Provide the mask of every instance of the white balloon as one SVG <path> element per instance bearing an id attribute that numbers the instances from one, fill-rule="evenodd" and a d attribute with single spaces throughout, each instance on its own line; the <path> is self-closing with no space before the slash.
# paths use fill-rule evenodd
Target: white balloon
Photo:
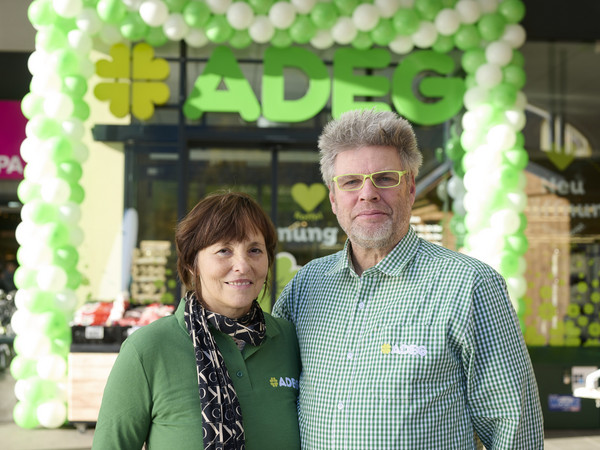
<path id="1" fill-rule="evenodd" d="M 71 313 L 77 308 L 77 297 L 74 291 L 70 289 L 64 289 L 56 293 L 55 300 L 55 304 L 57 308 L 64 312 Z"/>
<path id="2" fill-rule="evenodd" d="M 452 207 L 452 211 L 456 214 L 462 216 L 466 215 L 466 210 L 464 207 L 463 198 L 465 197 L 457 197 L 453 199 Z"/>
<path id="3" fill-rule="evenodd" d="M 44 73 L 34 73 L 30 85 L 30 89 L 32 93 L 42 96 L 47 95 L 52 92 L 59 92 L 62 85 L 62 81 L 60 76 L 54 71 L 49 71 Z"/>
<path id="4" fill-rule="evenodd" d="M 498 5 L 498 0 L 477 0 L 479 4 L 481 10 L 483 14 L 491 13 L 496 12 Z"/>
<path id="5" fill-rule="evenodd" d="M 68 200 L 71 194 L 71 190 L 69 184 L 64 180 L 60 178 L 46 179 L 41 184 L 40 193 L 43 200 L 48 203 L 55 204 L 63 204 Z"/>
<path id="6" fill-rule="evenodd" d="M 506 197 L 508 201 L 509 208 L 519 213 L 523 211 L 527 205 L 527 195 L 521 190 L 516 190 L 514 191 L 510 191 L 506 193 Z"/>
<path id="7" fill-rule="evenodd" d="M 30 388 L 30 381 L 27 377 L 23 379 L 17 379 L 14 388 L 14 393 L 17 400 L 21 401 L 25 401 L 27 396 L 27 394 Z"/>
<path id="8" fill-rule="evenodd" d="M 515 103 L 515 109 L 521 110 L 523 111 L 525 110 L 528 103 L 526 94 L 522 91 L 518 91 L 517 94 L 517 99 Z"/>
<path id="9" fill-rule="evenodd" d="M 440 11 L 435 18 L 434 22 L 437 30 L 441 35 L 448 36 L 453 35 L 457 31 L 460 26 L 460 17 L 458 13 L 454 10 L 449 8 L 445 8 Z"/>
<path id="10" fill-rule="evenodd" d="M 59 120 L 63 120 L 69 117 L 73 114 L 74 106 L 72 99 L 64 93 L 58 92 L 50 92 L 45 98 L 43 104 L 44 113 L 51 118 Z"/>
<path id="11" fill-rule="evenodd" d="M 310 42 L 313 47 L 317 49 L 322 50 L 329 48 L 334 44 L 334 40 L 330 31 L 328 30 L 318 30 L 315 35 Z"/>
<path id="12" fill-rule="evenodd" d="M 51 343 L 49 338 L 39 332 L 34 323 L 30 323 L 23 333 L 18 334 L 14 341 L 14 345 L 16 353 L 28 359 L 36 359 L 51 352 Z"/>
<path id="13" fill-rule="evenodd" d="M 292 4 L 287 2 L 280 1 L 273 4 L 270 9 L 268 15 L 269 19 L 275 28 L 280 29 L 287 29 L 293 24 L 296 17 L 296 12 L 295 8 Z"/>
<path id="14" fill-rule="evenodd" d="M 19 250 L 19 258 L 20 264 L 26 267 L 33 268 L 51 264 L 53 259 L 53 254 L 50 248 L 44 245 L 41 245 L 36 242 L 30 242 L 25 245 L 21 246 Z M 19 296 L 27 297 L 31 291 L 20 289 L 18 291 Z"/>
<path id="15" fill-rule="evenodd" d="M 57 399 L 53 399 L 40 404 L 37 408 L 37 419 L 42 426 L 48 428 L 58 428 L 66 423 L 67 415 L 67 408 L 65 403 Z"/>
<path id="16" fill-rule="evenodd" d="M 57 173 L 56 165 L 51 161 L 45 157 L 47 155 L 40 154 L 38 158 L 27 164 L 24 171 L 25 178 L 32 182 L 39 184 L 46 180 L 55 178 Z M 28 203 L 22 207 L 25 207 Z"/>
<path id="17" fill-rule="evenodd" d="M 413 39 L 409 36 L 398 35 L 395 39 L 390 42 L 389 46 L 392 51 L 397 54 L 407 54 L 411 52 L 414 47 Z"/>
<path id="18" fill-rule="evenodd" d="M 487 62 L 501 66 L 507 65 L 511 60 L 513 56 L 513 51 L 511 47 L 507 42 L 503 41 L 496 41 L 490 43 L 487 47 L 485 51 Z"/>
<path id="19" fill-rule="evenodd" d="M 92 8 L 83 8 L 81 13 L 77 15 L 76 22 L 78 29 L 86 33 L 91 36 L 95 35 L 101 30 L 102 26 L 102 21 L 98 15 L 96 9 Z"/>
<path id="20" fill-rule="evenodd" d="M 80 75 L 87 79 L 89 79 L 95 72 L 95 66 L 93 62 L 87 57 L 82 57 L 79 62 L 80 64 Z"/>
<path id="21" fill-rule="evenodd" d="M 248 32 L 253 41 L 257 43 L 264 43 L 269 42 L 275 33 L 275 29 L 273 25 L 267 16 L 263 15 L 257 15 L 254 20 L 253 24 L 248 28 Z"/>
<path id="22" fill-rule="evenodd" d="M 115 25 L 110 24 L 106 23 L 103 23 L 102 27 L 98 35 L 101 41 L 107 45 L 111 46 L 122 41 L 123 39 L 122 34 L 121 36 L 120 29 Z"/>
<path id="23" fill-rule="evenodd" d="M 206 35 L 203 30 L 196 28 L 190 27 L 188 33 L 184 39 L 187 44 L 192 47 L 199 48 L 204 46 L 210 41 Z"/>
<path id="24" fill-rule="evenodd" d="M 367 3 L 360 3 L 355 9 L 352 14 L 352 20 L 357 29 L 361 31 L 370 31 L 374 29 L 379 22 L 380 16 L 379 9 L 375 6 L 371 4 Z"/>
<path id="25" fill-rule="evenodd" d="M 76 16 L 81 12 L 82 8 L 82 0 L 52 0 L 52 5 L 57 14 L 62 17 L 67 18 L 72 18 Z"/>
<path id="26" fill-rule="evenodd" d="M 67 38 L 70 46 L 78 55 L 83 56 L 88 56 L 93 47 L 93 43 L 91 38 L 89 34 L 78 29 L 68 31 Z"/>
<path id="27" fill-rule="evenodd" d="M 507 289 L 509 293 L 511 301 L 512 301 L 514 306 L 517 300 L 525 295 L 527 288 L 527 284 L 526 279 L 522 276 L 515 276 L 506 278 Z"/>
<path id="28" fill-rule="evenodd" d="M 526 117 L 524 111 L 520 109 L 511 109 L 504 111 L 504 116 L 505 120 L 510 127 L 516 132 L 521 131 L 525 127 L 526 121 Z"/>
<path id="29" fill-rule="evenodd" d="M 164 23 L 162 27 L 165 34 L 170 40 L 174 41 L 178 41 L 182 39 L 186 36 L 189 31 L 189 27 L 185 21 L 182 14 L 178 13 L 172 13 L 167 19 Z"/>
<path id="30" fill-rule="evenodd" d="M 494 64 L 487 63 L 482 65 L 476 70 L 475 77 L 477 84 L 485 88 L 490 88 L 495 86 L 499 84 L 502 80 L 503 75 L 501 69 L 498 65 Z"/>
<path id="31" fill-rule="evenodd" d="M 125 3 L 125 5 L 129 11 L 138 11 L 140 6 L 143 1 L 144 0 L 121 0 L 124 5 Z"/>
<path id="32" fill-rule="evenodd" d="M 169 12 L 168 8 L 165 3 L 159 0 L 146 0 L 140 4 L 139 9 L 139 13 L 143 21 L 150 26 L 155 27 L 162 26 L 168 18 Z"/>
<path id="33" fill-rule="evenodd" d="M 464 105 L 467 110 L 472 110 L 481 105 L 487 102 L 488 96 L 488 90 L 480 86 L 475 86 L 468 89 L 465 93 L 463 100 Z"/>
<path id="34" fill-rule="evenodd" d="M 33 75 L 34 74 L 43 73 L 47 68 L 50 55 L 46 52 L 40 49 L 41 50 L 36 50 L 31 53 L 28 59 L 27 64 L 29 72 Z"/>
<path id="35" fill-rule="evenodd" d="M 89 155 L 89 150 L 87 146 L 83 143 L 79 142 L 80 143 L 73 143 L 73 157 L 76 161 L 80 163 L 84 163 L 88 159 Z"/>
<path id="36" fill-rule="evenodd" d="M 251 7 L 248 3 L 243 2 L 239 1 L 241 2 L 236 2 L 230 5 L 227 11 L 226 16 L 229 23 L 234 29 L 239 30 L 247 29 L 252 23 L 254 19 L 254 13 Z"/>
<path id="37" fill-rule="evenodd" d="M 77 248 L 78 247 L 83 243 L 84 237 L 84 233 L 80 226 L 70 226 L 69 229 L 69 243 L 73 246 Z"/>
<path id="38" fill-rule="evenodd" d="M 225 14 L 232 2 L 232 0 L 205 0 L 205 2 L 209 7 L 209 8 L 213 14 Z"/>
<path id="39" fill-rule="evenodd" d="M 499 124 L 491 127 L 486 136 L 486 141 L 489 146 L 495 149 L 500 150 L 507 150 L 513 148 L 516 141 L 516 135 L 514 130 L 509 126 L 505 124 Z"/>
<path id="40" fill-rule="evenodd" d="M 482 143 L 482 137 L 481 133 L 479 129 L 475 129 L 471 130 L 464 130 L 461 135 L 460 141 L 463 148 L 466 152 L 472 151 L 479 145 Z"/>
<path id="41" fill-rule="evenodd" d="M 504 235 L 511 234 L 517 231 L 520 225 L 520 219 L 519 215 L 516 211 L 509 209 L 502 209 L 493 213 L 490 218 L 490 223 L 491 227 L 499 232 Z"/>
<path id="42" fill-rule="evenodd" d="M 48 354 L 41 357 L 37 362 L 36 367 L 38 374 L 42 379 L 56 381 L 60 380 L 66 375 L 67 367 L 67 361 L 62 357 L 55 354 Z"/>
<path id="43" fill-rule="evenodd" d="M 395 13 L 396 13 L 400 6 L 400 0 L 375 0 L 374 4 L 378 8 L 380 16 L 383 18 L 389 18 L 393 17 Z"/>
<path id="44" fill-rule="evenodd" d="M 351 43 L 357 35 L 358 31 L 353 21 L 348 17 L 339 17 L 336 22 L 332 28 L 331 33 L 333 38 L 335 42 L 341 45 L 345 45 Z"/>
<path id="45" fill-rule="evenodd" d="M 476 0 L 461 0 L 455 4 L 455 9 L 460 18 L 461 22 L 464 24 L 473 24 L 478 21 L 481 16 L 481 8 L 479 4 Z"/>
<path id="46" fill-rule="evenodd" d="M 521 25 L 517 24 L 507 24 L 503 34 L 500 40 L 507 42 L 512 48 L 516 49 L 521 47 L 525 43 L 526 37 L 526 31 Z"/>
<path id="47" fill-rule="evenodd" d="M 421 21 L 417 30 L 412 36 L 413 41 L 415 46 L 419 48 L 428 48 L 432 46 L 435 42 L 437 38 L 438 34 L 435 25 L 431 22 L 425 21 Z"/>
<path id="48" fill-rule="evenodd" d="M 292 5 L 295 7 L 296 11 L 300 14 L 307 14 L 311 12 L 317 1 L 318 0 L 291 0 Z"/>
<path id="49" fill-rule="evenodd" d="M 64 135 L 72 141 L 79 141 L 84 137 L 85 129 L 82 121 L 75 117 L 70 117 L 62 121 L 61 125 Z"/>
<path id="50" fill-rule="evenodd" d="M 32 136 L 33 137 L 28 137 L 21 142 L 20 149 L 20 154 L 23 160 L 27 163 L 31 162 L 37 155 L 38 150 L 39 152 L 39 148 L 42 144 L 42 141 L 36 137 Z"/>
<path id="51" fill-rule="evenodd" d="M 36 281 L 41 289 L 54 292 L 64 289 L 67 283 L 67 274 L 61 267 L 50 265 L 40 267 L 36 277 Z"/>
<path id="52" fill-rule="evenodd" d="M 32 237 L 36 235 L 37 226 L 30 220 L 22 220 L 15 229 L 15 237 L 20 246 L 24 246 L 29 243 L 31 243 Z"/>
<path id="53" fill-rule="evenodd" d="M 461 197 L 465 194 L 465 188 L 463 182 L 461 178 L 457 176 L 451 176 L 447 183 L 447 190 L 449 194 L 452 198 L 456 198 Z"/>

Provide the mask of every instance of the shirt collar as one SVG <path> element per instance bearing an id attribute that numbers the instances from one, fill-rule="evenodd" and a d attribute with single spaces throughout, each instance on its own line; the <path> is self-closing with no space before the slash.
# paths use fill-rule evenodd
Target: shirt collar
<path id="1" fill-rule="evenodd" d="M 420 245 L 418 236 L 414 230 L 409 226 L 407 233 L 386 257 L 373 267 L 366 270 L 363 275 L 373 272 L 378 272 L 383 273 L 389 276 L 399 276 L 414 257 Z M 336 263 L 332 267 L 329 272 L 332 273 L 344 270 L 348 270 L 350 273 L 355 274 L 350 254 L 351 250 L 350 241 L 347 239 L 343 249 L 340 253 L 340 257 Z"/>

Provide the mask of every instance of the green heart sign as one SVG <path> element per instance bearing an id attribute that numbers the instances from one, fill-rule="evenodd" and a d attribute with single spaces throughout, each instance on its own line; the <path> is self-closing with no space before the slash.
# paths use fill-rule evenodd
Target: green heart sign
<path id="1" fill-rule="evenodd" d="M 327 194 L 327 189 L 323 184 L 317 183 L 312 184 L 310 187 L 303 183 L 297 183 L 291 187 L 291 195 L 295 202 L 307 213 L 312 212 L 325 198 Z"/>

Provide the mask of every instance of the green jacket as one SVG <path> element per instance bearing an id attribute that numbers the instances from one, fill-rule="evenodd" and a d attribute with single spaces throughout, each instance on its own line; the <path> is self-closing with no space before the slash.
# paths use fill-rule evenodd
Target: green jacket
<path id="1" fill-rule="evenodd" d="M 160 319 L 135 331 L 124 342 L 108 379 L 93 439 L 93 449 L 127 450 L 141 449 L 146 440 L 150 449 L 202 449 L 201 403 L 199 399 L 196 364 L 193 345 L 184 323 L 184 300 L 173 315 Z M 265 314 L 266 326 L 266 338 L 260 347 L 247 345 L 241 353 L 231 337 L 211 328 L 212 333 L 221 352 L 238 396 L 242 411 L 247 450 L 288 449 L 300 448 L 297 414 L 298 383 L 301 369 L 298 346 L 294 328 L 289 322 Z"/>

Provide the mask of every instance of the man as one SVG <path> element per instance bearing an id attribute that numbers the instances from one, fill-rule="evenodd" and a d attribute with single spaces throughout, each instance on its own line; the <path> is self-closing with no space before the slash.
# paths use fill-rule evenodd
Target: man
<path id="1" fill-rule="evenodd" d="M 329 188 L 331 207 L 348 238 L 344 250 L 306 264 L 284 290 L 274 309 L 274 314 L 291 320 L 296 326 L 304 368 L 300 382 L 299 415 L 302 447 L 308 449 L 476 449 L 478 436 L 487 449 L 543 449 L 543 427 L 538 392 L 528 353 L 502 277 L 482 262 L 420 239 L 408 224 L 416 192 L 415 179 L 422 160 L 411 125 L 393 112 L 349 111 L 327 125 L 319 140 L 322 176 Z"/>

